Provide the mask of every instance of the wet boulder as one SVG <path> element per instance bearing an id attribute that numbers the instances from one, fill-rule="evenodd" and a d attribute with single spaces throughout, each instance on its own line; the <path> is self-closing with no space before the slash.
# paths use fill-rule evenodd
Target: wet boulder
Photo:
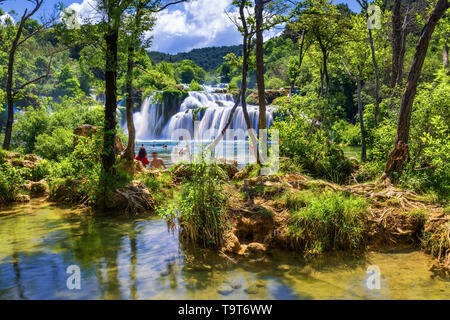
<path id="1" fill-rule="evenodd" d="M 264 244 L 256 242 L 252 242 L 247 245 L 245 252 L 246 255 L 258 256 L 262 256 L 264 255 L 266 251 L 266 247 Z"/>
<path id="2" fill-rule="evenodd" d="M 41 180 L 37 182 L 30 182 L 30 195 L 32 198 L 43 197 L 48 195 L 49 193 L 49 188 L 47 183 L 45 180 Z"/>
<path id="3" fill-rule="evenodd" d="M 17 202 L 26 203 L 24 202 L 29 202 L 30 200 L 30 196 L 25 194 L 20 194 L 16 195 L 16 196 L 14 200 Z"/>
<path id="4" fill-rule="evenodd" d="M 124 210 L 128 214 L 133 215 L 137 215 L 146 212 L 153 211 L 155 208 L 155 201 L 153 197 L 146 186 L 142 182 L 134 180 L 124 187 L 115 190 L 113 195 L 110 200 L 106 203 L 108 209 L 117 210 Z"/>
<path id="5" fill-rule="evenodd" d="M 238 238 L 237 237 L 232 231 L 229 231 L 224 234 L 224 245 L 222 249 L 223 252 L 230 253 L 238 253 L 241 249 L 241 245 Z"/>

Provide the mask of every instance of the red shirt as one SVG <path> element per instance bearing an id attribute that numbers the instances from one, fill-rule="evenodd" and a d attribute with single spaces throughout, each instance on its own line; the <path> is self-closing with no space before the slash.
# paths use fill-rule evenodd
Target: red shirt
<path id="1" fill-rule="evenodd" d="M 148 156 L 146 156 L 142 158 L 141 158 L 138 156 L 136 156 L 135 159 L 139 161 L 141 161 L 144 166 L 148 165 L 150 163 L 147 157 Z"/>

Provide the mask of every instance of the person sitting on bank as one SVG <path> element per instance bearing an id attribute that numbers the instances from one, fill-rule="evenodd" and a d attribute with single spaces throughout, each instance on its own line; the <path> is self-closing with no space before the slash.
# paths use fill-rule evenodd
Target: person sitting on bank
<path id="1" fill-rule="evenodd" d="M 146 167 L 150 162 L 148 159 L 146 149 L 142 146 L 139 150 L 138 155 L 134 158 L 139 161 Z"/>
<path id="2" fill-rule="evenodd" d="M 163 160 L 162 159 L 157 157 L 157 152 L 152 152 L 152 161 L 150 163 L 151 167 L 153 167 L 158 169 L 162 166 L 165 169 L 167 169 Z"/>

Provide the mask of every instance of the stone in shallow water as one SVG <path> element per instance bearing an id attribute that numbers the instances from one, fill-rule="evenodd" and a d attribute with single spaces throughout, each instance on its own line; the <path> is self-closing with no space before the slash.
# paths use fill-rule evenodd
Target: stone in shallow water
<path id="1" fill-rule="evenodd" d="M 221 286 L 217 291 L 219 294 L 226 296 L 231 294 L 234 290 L 232 286 L 230 285 L 225 285 Z"/>
<path id="2" fill-rule="evenodd" d="M 244 290 L 246 293 L 251 294 L 255 294 L 259 293 L 262 289 L 266 287 L 266 284 L 262 281 L 256 281 L 256 282 L 252 284 Z"/>
<path id="3" fill-rule="evenodd" d="M 277 266 L 277 270 L 282 271 L 288 271 L 290 270 L 290 266 L 285 264 L 284 264 Z"/>

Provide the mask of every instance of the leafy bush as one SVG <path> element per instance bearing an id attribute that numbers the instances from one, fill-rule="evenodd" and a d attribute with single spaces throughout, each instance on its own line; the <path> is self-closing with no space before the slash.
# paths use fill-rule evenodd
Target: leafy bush
<path id="1" fill-rule="evenodd" d="M 192 81 L 190 83 L 189 90 L 192 91 L 202 91 L 204 90 L 202 86 L 200 86 L 198 82 L 194 79 L 192 79 Z"/>
<path id="2" fill-rule="evenodd" d="M 73 130 L 68 129 L 60 127 L 49 133 L 43 133 L 37 136 L 35 145 L 34 152 L 44 158 L 52 160 L 56 160 L 67 157 L 74 150 L 73 143 L 74 137 Z"/>
<path id="3" fill-rule="evenodd" d="M 103 107 L 94 105 L 91 99 L 83 98 L 70 98 L 64 97 L 61 103 L 54 103 L 51 98 L 43 98 L 41 107 L 35 108 L 28 108 L 25 112 L 18 114 L 13 129 L 12 143 L 14 147 L 21 149 L 25 153 L 35 153 L 35 147 L 38 137 L 43 134 L 47 135 L 40 138 L 40 148 L 45 155 L 49 150 L 49 145 L 44 142 L 45 138 L 51 138 L 55 144 L 54 148 L 60 148 L 63 153 L 67 152 L 67 147 L 69 135 L 67 132 L 59 131 L 63 136 L 63 141 L 56 141 L 57 137 L 55 131 L 62 128 L 68 131 L 72 131 L 79 126 L 83 124 L 90 124 L 96 126 L 102 125 L 103 119 Z M 55 153 L 51 151 L 50 155 L 53 159 L 58 157 Z M 58 144 L 62 144 L 66 147 L 58 146 Z"/>
<path id="4" fill-rule="evenodd" d="M 286 87 L 286 83 L 283 80 L 276 77 L 270 77 L 267 81 L 266 85 L 267 89 L 280 89 L 284 87 Z"/>
<path id="5" fill-rule="evenodd" d="M 31 169 L 31 180 L 35 181 L 39 181 L 51 175 L 52 169 L 52 165 L 49 160 L 44 159 L 39 161 L 33 169 Z"/>
<path id="6" fill-rule="evenodd" d="M 52 169 L 50 173 L 50 189 L 52 197 L 52 191 L 61 190 L 59 187 L 72 185 L 72 182 L 76 181 L 77 189 L 76 191 L 80 198 L 84 198 L 88 203 L 93 204 L 97 203 L 98 197 L 101 173 L 100 153 L 101 147 L 101 141 L 99 135 L 94 135 L 94 139 L 83 137 L 79 137 L 78 142 L 73 151 L 68 157 L 58 162 L 53 162 Z"/>
<path id="7" fill-rule="evenodd" d="M 305 251 L 305 255 L 316 254 L 335 249 L 340 250 L 350 250 L 359 248 L 362 244 L 363 238 L 363 225 L 360 217 L 367 211 L 367 201 L 362 198 L 346 195 L 342 193 L 326 193 L 317 195 L 312 191 L 306 191 L 298 193 L 289 193 L 284 196 L 285 204 L 291 214 L 291 220 L 287 227 L 288 236 L 292 238 L 293 245 L 298 248 Z"/>
<path id="8" fill-rule="evenodd" d="M 29 169 L 25 168 L 18 168 L 12 167 L 8 162 L 4 162 L 6 163 L 0 164 L 0 204 L 8 203 L 14 201 L 21 187 L 24 183 L 25 179 L 29 178 L 30 174 Z"/>
<path id="9" fill-rule="evenodd" d="M 193 175 L 183 183 L 183 190 L 179 204 L 178 206 L 170 205 L 165 208 L 159 208 L 159 215 L 171 221 L 178 219 L 181 230 L 181 236 L 184 241 L 188 243 L 199 244 L 205 247 L 220 247 L 223 240 L 223 233 L 227 228 L 225 216 L 227 199 L 222 189 L 220 173 L 221 171 L 216 163 L 208 164 L 202 156 L 202 160 L 192 165 Z"/>
<path id="10" fill-rule="evenodd" d="M 361 143 L 361 132 L 360 127 L 358 123 L 354 125 L 342 119 L 340 119 L 333 124 L 332 129 L 334 137 L 334 141 L 339 144 L 342 144 L 346 146 L 359 146 Z"/>
<path id="11" fill-rule="evenodd" d="M 290 98 L 285 97 L 277 99 L 277 104 L 281 106 L 277 111 L 274 123 L 273 128 L 279 130 L 280 148 L 280 155 L 288 157 L 292 159 L 308 173 L 312 175 L 329 179 L 339 182 L 345 181 L 353 170 L 352 164 L 348 159 L 344 157 L 343 151 L 334 143 L 330 141 L 329 129 L 325 124 L 328 122 L 321 108 L 328 109 L 326 102 L 317 97 L 310 96 Z M 318 121 L 319 118 L 323 119 L 324 123 Z"/>

